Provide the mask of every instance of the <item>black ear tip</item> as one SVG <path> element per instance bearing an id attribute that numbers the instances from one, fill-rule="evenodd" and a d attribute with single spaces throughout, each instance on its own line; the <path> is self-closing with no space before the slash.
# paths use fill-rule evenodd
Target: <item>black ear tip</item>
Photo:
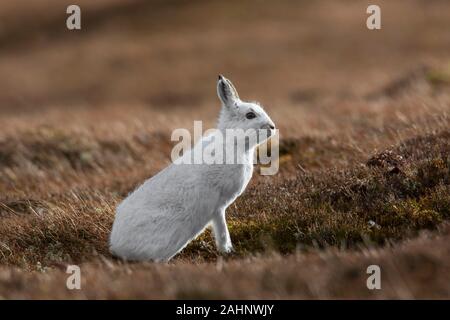
<path id="1" fill-rule="evenodd" d="M 221 74 L 218 75 L 218 80 L 223 80 L 223 75 Z"/>

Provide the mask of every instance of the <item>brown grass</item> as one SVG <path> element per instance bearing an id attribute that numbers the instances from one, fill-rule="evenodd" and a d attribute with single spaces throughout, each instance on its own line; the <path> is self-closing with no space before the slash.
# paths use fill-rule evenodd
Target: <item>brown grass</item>
<path id="1" fill-rule="evenodd" d="M 87 18 L 82 32 L 72 33 L 57 29 L 62 2 L 47 1 L 51 9 L 34 16 L 32 33 L 13 19 L 4 19 L 5 34 L 0 34 L 0 72 L 7 75 L 0 82 L 0 298 L 448 298 L 450 191 L 450 85 L 448 28 L 450 19 L 447 3 L 433 0 L 425 7 L 421 1 L 382 1 L 383 30 L 369 33 L 364 26 L 366 3 L 354 1 L 342 3 L 334 1 L 283 1 L 268 5 L 255 5 L 255 1 L 231 2 L 183 2 L 102 1 L 97 4 L 81 3 Z M 280 172 L 275 176 L 254 176 L 249 188 L 228 210 L 228 221 L 236 252 L 225 258 L 217 253 L 209 231 L 199 237 L 168 265 L 145 263 L 126 264 L 110 256 L 107 243 L 116 204 L 135 187 L 170 163 L 171 130 L 181 127 L 192 129 L 194 120 L 205 119 L 204 128 L 213 126 L 219 108 L 215 95 L 215 75 L 221 71 L 236 83 L 243 98 L 260 99 L 280 129 Z M 26 17 L 40 11 L 41 5 L 18 5 L 0 4 L 0 16 Z M 65 265 L 80 264 L 82 269 L 82 291 L 67 291 Z M 370 291 L 365 287 L 366 267 L 378 263 L 382 270 L 382 291 Z"/>

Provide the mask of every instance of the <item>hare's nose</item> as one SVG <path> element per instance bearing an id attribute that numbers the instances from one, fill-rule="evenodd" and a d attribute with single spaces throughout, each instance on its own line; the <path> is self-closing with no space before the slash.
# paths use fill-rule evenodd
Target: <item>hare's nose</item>
<path id="1" fill-rule="evenodd" d="M 273 130 L 274 129 L 275 129 L 274 125 L 270 124 L 269 123 L 269 128 Z"/>

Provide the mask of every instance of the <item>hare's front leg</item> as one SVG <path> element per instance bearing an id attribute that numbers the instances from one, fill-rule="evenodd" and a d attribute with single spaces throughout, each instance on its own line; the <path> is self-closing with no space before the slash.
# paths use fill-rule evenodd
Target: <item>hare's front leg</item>
<path id="1" fill-rule="evenodd" d="M 212 220 L 212 225 L 215 239 L 218 250 L 224 253 L 229 253 L 233 251 L 233 247 L 231 241 L 225 217 L 225 209 L 223 209 L 217 212 L 216 212 Z"/>

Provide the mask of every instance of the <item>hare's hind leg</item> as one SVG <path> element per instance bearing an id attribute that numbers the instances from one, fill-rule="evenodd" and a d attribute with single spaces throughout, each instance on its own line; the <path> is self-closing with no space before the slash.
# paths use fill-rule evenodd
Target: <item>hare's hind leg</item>
<path id="1" fill-rule="evenodd" d="M 225 209 L 221 209 L 214 214 L 212 221 L 213 232 L 218 250 L 224 253 L 230 253 L 233 249 L 229 232 L 226 222 L 225 213 Z"/>

